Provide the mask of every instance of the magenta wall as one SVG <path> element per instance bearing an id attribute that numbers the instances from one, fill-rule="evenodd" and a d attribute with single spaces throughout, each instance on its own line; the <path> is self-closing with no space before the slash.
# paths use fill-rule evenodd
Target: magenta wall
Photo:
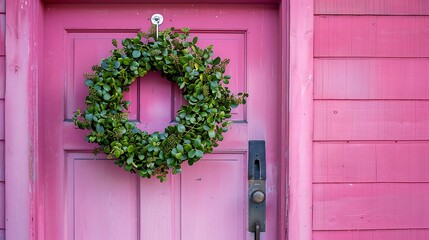
<path id="1" fill-rule="evenodd" d="M 429 58 L 429 2 L 425 0 L 315 0 L 314 35 L 314 109 L 313 176 L 313 240 L 352 239 L 361 239 L 370 240 L 429 239 L 429 154 Z"/>

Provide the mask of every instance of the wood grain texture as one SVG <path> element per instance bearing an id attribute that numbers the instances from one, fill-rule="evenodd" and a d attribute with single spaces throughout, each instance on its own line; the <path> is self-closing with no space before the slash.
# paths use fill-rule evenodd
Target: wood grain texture
<path id="1" fill-rule="evenodd" d="M 5 140 L 5 100 L 0 100 L 0 140 Z"/>
<path id="2" fill-rule="evenodd" d="M 76 108 L 85 109 L 85 98 L 88 94 L 88 88 L 84 84 L 84 79 L 83 75 L 86 73 L 92 73 L 91 66 L 100 64 L 101 60 L 109 56 L 109 51 L 113 49 L 112 39 L 118 39 L 118 42 L 127 37 L 135 37 L 137 29 L 116 29 L 100 30 L 74 29 L 70 30 L 66 29 L 66 54 L 62 55 L 62 59 L 67 66 L 66 73 L 64 76 L 65 80 L 66 97 L 65 112 L 65 119 L 71 121 Z M 137 115 L 137 110 L 139 106 L 137 91 L 137 83 L 129 92 L 124 94 L 126 99 L 133 102 L 129 109 L 129 119 L 134 120 L 138 120 Z"/>
<path id="3" fill-rule="evenodd" d="M 422 0 L 315 0 L 314 77 L 314 100 L 313 187 L 313 240 L 334 240 L 338 239 L 365 240 L 385 239 L 400 240 L 404 239 L 421 240 L 429 238 L 429 209 L 425 206 L 429 198 L 429 141 L 429 84 L 427 78 L 429 71 L 429 16 L 429 1 Z"/>
<path id="4" fill-rule="evenodd" d="M 104 30 L 96 29 L 92 30 L 84 29 L 66 29 L 66 37 L 67 53 L 64 60 L 68 66 L 66 72 L 66 108 L 65 119 L 71 121 L 76 108 L 85 109 L 84 101 L 88 91 L 84 83 L 83 74 L 92 72 L 90 66 L 100 64 L 101 59 L 107 57 L 110 50 L 114 48 L 111 42 L 113 37 L 119 41 L 127 37 L 135 37 L 137 29 L 110 29 Z M 177 110 L 185 103 L 178 85 L 162 77 L 160 73 L 151 71 L 143 78 L 137 80 L 124 95 L 126 100 L 131 101 L 128 118 L 141 124 L 148 132 L 163 131 L 175 119 Z M 226 46 L 213 50 L 216 56 L 230 59 L 226 74 L 235 77 L 230 80 L 229 87 L 233 93 L 246 92 L 246 61 L 242 61 L 245 54 L 246 39 L 244 31 L 201 31 L 192 34 L 198 36 L 200 48 L 210 45 Z M 244 121 L 246 107 L 240 106 L 233 109 L 231 120 Z M 0 99 L 1 97 L 1 84 L 0 86 Z"/>
<path id="5" fill-rule="evenodd" d="M 429 182 L 429 142 L 365 142 L 315 142 L 313 146 L 314 147 L 313 174 L 313 181 L 318 183 L 365 182 Z"/>
<path id="6" fill-rule="evenodd" d="M 4 182 L 0 182 L 0 229 L 4 229 L 6 228 L 5 219 L 5 184 Z"/>
<path id="7" fill-rule="evenodd" d="M 313 39 L 314 31 L 314 9 L 314 0 L 290 0 L 290 48 L 289 85 L 289 123 L 288 140 L 289 144 L 287 152 L 289 156 L 288 160 L 289 176 L 288 187 L 289 191 L 288 196 L 290 200 L 288 203 L 288 225 L 287 229 L 288 235 L 288 239 L 295 240 L 311 240 L 312 238 L 312 173 L 312 151 L 313 129 L 313 55 L 314 43 Z"/>
<path id="8" fill-rule="evenodd" d="M 314 98 L 317 99 L 425 99 L 429 99 L 429 82 L 426 77 L 429 76 L 429 59 L 424 59 L 395 58 L 393 59 L 379 58 L 375 59 L 371 58 L 344 59 L 340 58 L 316 58 L 314 61 Z"/>
<path id="9" fill-rule="evenodd" d="M 395 16 L 315 16 L 314 23 L 315 30 L 314 41 L 314 52 L 316 57 L 346 57 L 350 56 L 359 57 L 429 57 L 429 17 Z"/>
<path id="10" fill-rule="evenodd" d="M 409 229 L 407 230 L 365 230 L 343 231 L 313 231 L 313 240 L 425 240 L 429 239 L 429 229 Z"/>
<path id="11" fill-rule="evenodd" d="M 5 97 L 5 89 L 6 81 L 5 62 L 5 58 L 4 56 L 0 56 L 0 99 L 4 99 Z"/>
<path id="12" fill-rule="evenodd" d="M 360 14 L 371 15 L 429 15 L 429 2 L 426 0 L 315 0 L 315 14 Z"/>
<path id="13" fill-rule="evenodd" d="M 5 141 L 0 141 L 0 181 L 5 181 Z"/>
<path id="14" fill-rule="evenodd" d="M 238 120 L 248 120 L 234 123 L 215 153 L 222 157 L 200 161 L 190 169 L 185 165 L 181 176 L 173 176 L 161 187 L 153 182 L 138 181 L 134 193 L 141 199 L 135 203 L 131 201 L 128 176 L 136 177 L 111 164 L 112 171 L 105 166 L 94 167 L 90 164 L 102 164 L 103 160 L 75 160 L 80 166 L 75 168 L 75 187 L 66 189 L 62 186 L 69 173 L 64 171 L 63 155 L 87 153 L 94 147 L 84 141 L 85 131 L 78 130 L 68 119 L 87 93 L 81 76 L 99 59 L 108 54 L 111 38 L 133 33 L 129 30 L 146 29 L 149 23 L 147 19 L 160 5 L 47 5 L 45 9 L 45 53 L 45 77 L 39 87 L 43 89 L 42 114 L 45 119 L 50 119 L 43 132 L 44 174 L 45 204 L 44 229 L 45 239 L 54 240 L 61 239 L 69 232 L 76 232 L 76 238 L 99 239 L 179 239 L 252 239 L 246 230 L 245 211 L 247 202 L 245 157 L 249 139 L 265 139 L 267 143 L 267 171 L 271 172 L 267 177 L 267 223 L 270 230 L 264 234 L 266 239 L 278 239 L 279 225 L 275 221 L 283 216 L 278 209 L 278 188 L 279 138 L 278 89 L 279 73 L 275 67 L 279 58 L 277 38 L 273 38 L 269 48 L 260 48 L 266 41 L 266 36 L 276 36 L 278 29 L 278 10 L 275 6 L 259 5 L 170 5 L 163 7 L 164 22 L 161 28 L 187 26 L 195 30 L 191 34 L 198 35 L 201 46 L 212 44 L 216 45 L 214 52 L 231 60 L 228 70 L 237 82 L 230 85 L 233 91 L 244 89 L 254 97 L 247 102 L 252 111 L 244 112 Z M 154 122 L 162 119 L 168 125 L 171 120 L 171 104 L 173 95 L 168 82 L 154 84 L 155 80 L 134 85 L 136 90 L 131 96 L 141 95 L 147 106 L 139 105 L 134 112 L 141 130 L 153 131 Z M 61 199 L 71 194 L 69 189 L 74 189 L 76 206 L 66 213 L 67 203 Z M 140 215 L 134 223 L 135 216 L 130 214 L 130 208 Z M 124 185 L 123 190 L 117 189 L 116 181 Z M 137 106 L 138 100 L 132 100 L 131 106 Z M 124 236 L 118 236 L 121 225 Z M 309 174 L 308 185 L 311 186 L 311 174 Z M 306 235 L 311 236 L 311 227 Z M 145 107 L 152 104 L 152 110 Z M 311 217 L 309 208 L 306 213 Z M 310 197 L 307 204 L 311 205 Z"/>
<path id="15" fill-rule="evenodd" d="M 36 50 L 41 50 L 41 45 L 36 36 L 41 30 L 40 14 L 41 5 L 40 1 L 29 1 L 23 2 L 9 1 L 6 5 L 8 14 L 0 14 L 0 55 L 5 55 L 5 42 L 7 42 L 7 55 L 5 72 L 6 76 L 6 87 L 8 91 L 4 97 L 8 99 L 6 103 L 1 101 L 0 130 L 2 135 L 1 140 L 7 135 L 7 151 L 5 151 L 5 162 L 6 182 L 9 184 L 1 198 L 8 203 L 6 211 L 0 212 L 7 219 L 6 224 L 7 231 L 1 232 L 6 239 L 31 239 L 34 235 L 36 222 L 34 210 L 39 208 L 35 203 L 36 196 L 34 182 L 35 165 L 38 144 L 35 139 L 36 134 L 35 128 L 36 108 L 36 87 L 38 80 L 38 67 L 40 63 L 36 54 Z"/>
<path id="16" fill-rule="evenodd" d="M 368 146 L 365 144 L 349 144 L 341 142 L 339 143 L 331 143 L 315 142 L 313 145 L 313 183 L 324 182 L 375 182 L 377 178 L 375 146 Z"/>
<path id="17" fill-rule="evenodd" d="M 244 221 L 245 217 L 246 196 L 246 188 L 243 171 L 244 161 L 244 154 L 239 155 L 228 154 L 206 155 L 204 160 L 197 163 L 193 167 L 185 166 L 181 177 L 181 224 L 182 230 L 181 239 L 194 240 L 209 239 L 209 236 L 215 236 L 219 239 L 231 240 L 238 239 L 244 239 L 246 226 Z"/>
<path id="18" fill-rule="evenodd" d="M 139 220 L 140 224 L 140 235 L 141 239 L 176 239 L 175 236 L 180 236 L 180 210 L 180 194 L 176 194 L 176 191 L 180 191 L 180 181 L 177 181 L 177 177 L 170 175 L 169 174 L 167 182 L 161 183 L 157 178 L 147 179 L 142 179 L 139 181 L 140 199 L 141 204 L 139 205 L 140 211 L 140 216 Z M 161 228 L 163 230 L 157 230 Z"/>
<path id="19" fill-rule="evenodd" d="M 3 56 L 5 55 L 5 44 L 6 26 L 6 15 L 4 14 L 0 14 L 0 55 Z M 0 10 L 1 12 L 1 8 L 0 6 Z"/>
<path id="20" fill-rule="evenodd" d="M 416 184 L 411 183 L 367 183 L 363 184 L 313 184 L 313 191 L 314 206 L 313 217 L 313 230 L 336 230 L 391 229 L 412 229 L 429 228 L 429 209 L 427 206 L 429 199 L 429 183 L 423 183 Z"/>
<path id="21" fill-rule="evenodd" d="M 138 233 L 138 202 L 137 189 L 138 177 L 125 171 L 118 171 L 118 167 L 114 165 L 112 161 L 106 160 L 83 160 L 80 155 L 74 158 L 68 158 L 68 161 L 73 161 L 72 165 L 74 169 L 69 169 L 68 175 L 73 174 L 74 178 L 73 187 L 69 193 L 74 195 L 73 201 L 74 203 L 73 214 L 68 217 L 74 220 L 74 238 L 69 239 L 91 240 L 96 239 L 137 239 Z"/>
<path id="22" fill-rule="evenodd" d="M 324 100 L 318 100 L 314 102 L 314 140 L 412 140 L 429 140 L 429 101 L 352 101 Z"/>

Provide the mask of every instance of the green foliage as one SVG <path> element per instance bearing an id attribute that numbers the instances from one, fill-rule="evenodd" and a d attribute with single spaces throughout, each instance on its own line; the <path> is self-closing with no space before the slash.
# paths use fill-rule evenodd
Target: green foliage
<path id="1" fill-rule="evenodd" d="M 162 181 L 166 181 L 166 176 L 171 169 L 173 174 L 181 172 L 181 164 L 186 161 L 191 165 L 203 157 L 203 154 L 212 152 L 218 141 L 223 141 L 223 135 L 231 121 L 226 120 L 231 117 L 231 108 L 246 103 L 247 93 L 239 93 L 236 97 L 226 86 L 229 82 L 230 76 L 224 75 L 229 59 L 213 58 L 212 45 L 203 49 L 197 46 L 198 38 L 196 37 L 189 41 L 189 29 L 183 29 L 178 33 L 172 28 L 160 32 L 156 41 L 153 32 L 140 33 L 134 38 L 127 38 L 122 41 L 122 48 L 118 47 L 117 40 L 111 41 L 115 47 L 108 58 L 102 59 L 100 65 L 92 67 L 93 73 L 84 75 L 85 84 L 89 90 L 89 95 L 85 98 L 86 108 L 82 113 L 78 108 L 74 115 L 74 122 L 77 128 L 91 130 L 85 140 L 99 145 L 93 153 L 103 152 L 112 158 L 116 158 L 115 164 L 130 172 L 138 174 L 142 177 L 149 178 L 154 175 Z M 158 71 L 169 80 L 177 83 L 189 105 L 183 105 L 177 112 L 177 124 L 166 128 L 164 132 L 155 132 L 150 134 L 137 128 L 135 124 L 128 121 L 127 109 L 131 103 L 123 99 L 124 93 L 137 78 L 145 76 L 149 70 Z"/>

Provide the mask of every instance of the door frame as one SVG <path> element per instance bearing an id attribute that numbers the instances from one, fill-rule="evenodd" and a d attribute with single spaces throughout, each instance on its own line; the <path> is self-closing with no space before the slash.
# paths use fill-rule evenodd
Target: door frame
<path id="1" fill-rule="evenodd" d="M 43 182 L 39 180 L 43 173 L 43 162 L 40 157 L 39 146 L 43 124 L 39 124 L 38 83 L 43 75 L 44 6 L 42 0 L 6 0 L 6 69 L 5 122 L 5 168 L 6 180 L 5 199 L 6 239 L 44 239 L 44 227 Z M 313 0 L 236 0 L 237 3 L 261 3 L 278 4 L 280 27 L 279 31 L 281 54 L 278 65 L 281 69 L 280 97 L 281 147 L 278 174 L 278 202 L 280 211 L 277 220 L 280 225 L 278 236 L 282 239 L 312 240 L 312 149 L 313 113 Z M 80 1 L 62 0 L 50 0 L 46 2 L 67 3 Z M 177 3 L 196 3 L 189 0 L 176 0 Z M 140 0 L 129 0 L 134 3 Z M 220 3 L 215 0 L 212 3 Z"/>

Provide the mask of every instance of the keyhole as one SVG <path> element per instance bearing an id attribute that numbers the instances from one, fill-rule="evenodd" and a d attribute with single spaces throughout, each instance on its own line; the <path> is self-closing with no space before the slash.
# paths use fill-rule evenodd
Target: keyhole
<path id="1" fill-rule="evenodd" d="M 260 173 L 260 160 L 258 159 L 256 159 L 254 165 L 254 175 L 255 179 L 259 179 L 261 178 Z"/>

